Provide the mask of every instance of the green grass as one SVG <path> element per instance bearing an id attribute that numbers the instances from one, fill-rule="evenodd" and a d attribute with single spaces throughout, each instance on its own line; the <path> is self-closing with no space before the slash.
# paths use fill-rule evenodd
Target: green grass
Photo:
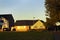
<path id="1" fill-rule="evenodd" d="M 0 40 L 53 40 L 54 39 L 53 34 L 52 32 L 46 32 L 48 31 L 44 32 L 0 32 Z"/>

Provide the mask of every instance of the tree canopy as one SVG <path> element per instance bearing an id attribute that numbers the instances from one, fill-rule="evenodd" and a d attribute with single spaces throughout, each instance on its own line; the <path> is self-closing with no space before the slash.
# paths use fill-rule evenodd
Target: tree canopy
<path id="1" fill-rule="evenodd" d="M 60 0 L 45 0 L 45 7 L 46 7 L 46 16 L 48 16 L 48 17 L 46 17 L 47 24 L 50 24 L 50 25 L 55 25 L 56 22 L 60 21 Z M 50 17 L 49 19 L 48 17 Z"/>

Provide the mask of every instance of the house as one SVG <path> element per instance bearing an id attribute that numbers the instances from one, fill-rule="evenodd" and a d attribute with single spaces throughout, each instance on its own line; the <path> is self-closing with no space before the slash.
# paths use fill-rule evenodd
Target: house
<path id="1" fill-rule="evenodd" d="M 45 29 L 45 24 L 44 26 L 43 21 L 39 20 L 17 20 L 14 25 L 14 28 L 13 26 L 11 30 L 16 29 L 16 31 L 29 31 L 31 29 Z"/>
<path id="2" fill-rule="evenodd" d="M 9 30 L 10 31 L 12 26 L 14 26 L 14 19 L 12 15 L 13 14 L 0 14 L 0 30 L 1 28 L 4 32 L 5 31 Z"/>
<path id="3" fill-rule="evenodd" d="M 41 29 L 39 30 L 45 29 L 45 26 L 43 21 L 41 20 L 36 20 L 38 21 L 34 23 L 31 27 L 31 29 Z"/>

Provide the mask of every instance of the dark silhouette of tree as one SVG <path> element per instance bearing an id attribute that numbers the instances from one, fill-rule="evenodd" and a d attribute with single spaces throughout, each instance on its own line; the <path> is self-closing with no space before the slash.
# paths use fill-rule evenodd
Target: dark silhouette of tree
<path id="1" fill-rule="evenodd" d="M 56 32 L 59 28 L 60 29 L 56 24 L 58 22 L 60 22 L 60 0 L 45 0 L 46 13 L 46 17 L 47 15 L 46 20 L 46 25 L 48 29 L 48 26 L 50 30 L 51 26 L 55 28 L 52 28 L 56 30 Z"/>
<path id="2" fill-rule="evenodd" d="M 45 0 L 45 7 L 46 7 L 46 16 L 48 16 L 48 17 L 46 17 L 47 23 L 48 25 L 55 25 L 56 22 L 60 21 L 60 0 Z M 49 17 L 49 18 L 48 18 Z"/>

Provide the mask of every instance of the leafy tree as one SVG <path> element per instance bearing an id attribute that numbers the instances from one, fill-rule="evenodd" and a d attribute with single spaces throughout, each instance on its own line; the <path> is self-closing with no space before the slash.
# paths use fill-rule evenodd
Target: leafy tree
<path id="1" fill-rule="evenodd" d="M 48 16 L 48 17 L 46 17 L 47 23 L 48 25 L 55 25 L 56 22 L 60 21 L 60 0 L 45 0 L 45 7 L 46 7 L 46 16 Z M 49 17 L 49 18 L 48 18 Z"/>

